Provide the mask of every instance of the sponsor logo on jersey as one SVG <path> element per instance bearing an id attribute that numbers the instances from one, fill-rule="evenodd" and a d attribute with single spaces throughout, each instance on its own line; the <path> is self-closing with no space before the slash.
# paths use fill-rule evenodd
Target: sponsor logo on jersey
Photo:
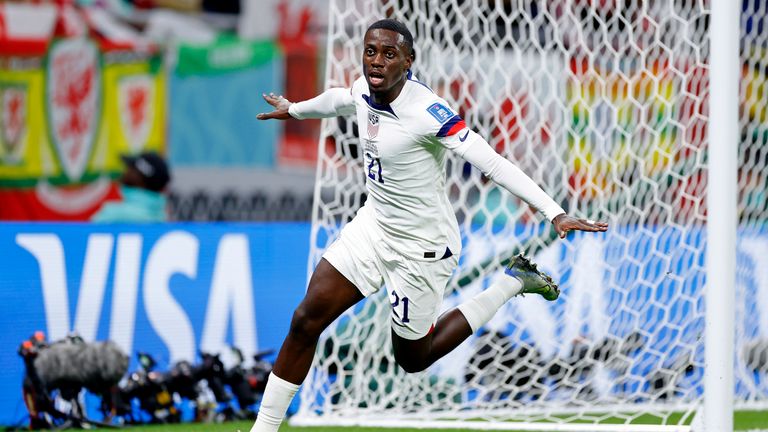
<path id="1" fill-rule="evenodd" d="M 47 102 L 49 113 L 51 135 L 64 172 L 73 181 L 80 179 L 86 168 L 95 139 L 98 122 L 100 91 L 101 86 L 98 62 L 98 53 L 96 47 L 85 38 L 63 40 L 54 44 L 49 54 L 47 81 L 48 85 Z"/>
<path id="2" fill-rule="evenodd" d="M 367 129 L 369 138 L 372 139 L 376 137 L 378 133 L 379 127 L 380 119 L 379 115 L 369 111 L 368 114 L 368 127 Z"/>
<path id="3" fill-rule="evenodd" d="M 153 114 L 152 110 L 154 94 L 154 87 L 151 75 L 134 75 L 123 79 L 118 83 L 118 97 L 121 125 L 131 149 L 132 154 L 140 152 L 145 145 L 148 138 L 152 124 Z"/>
<path id="4" fill-rule="evenodd" d="M 440 124 L 444 123 L 454 116 L 453 112 L 450 109 L 439 103 L 433 103 L 427 110 Z"/>
<path id="5" fill-rule="evenodd" d="M 2 104 L 2 117 L 0 117 L 0 129 L 2 132 L 2 139 L 0 142 L 3 146 L 8 160 L 15 160 L 20 159 L 22 152 L 22 142 L 26 131 L 27 95 L 25 87 L 10 87 L 0 88 L 0 101 Z"/>
<path id="6" fill-rule="evenodd" d="M 463 142 L 467 139 L 469 132 L 469 130 L 468 129 L 464 135 L 459 137 L 459 139 L 462 143 Z"/>

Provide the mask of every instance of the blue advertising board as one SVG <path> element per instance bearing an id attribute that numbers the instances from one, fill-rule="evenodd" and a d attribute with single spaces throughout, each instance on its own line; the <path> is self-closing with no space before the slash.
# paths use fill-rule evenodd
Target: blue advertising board
<path id="1" fill-rule="evenodd" d="M 0 425 L 21 421 L 26 412 L 21 395 L 23 364 L 17 353 L 18 346 L 36 331 L 44 330 L 49 340 L 58 340 L 74 330 L 87 340 L 113 340 L 132 356 L 131 369 L 136 367 L 135 352 L 150 352 L 158 361 L 161 369 L 178 360 L 196 361 L 199 351 L 220 352 L 233 344 L 248 354 L 265 349 L 278 349 L 287 331 L 292 311 L 301 299 L 306 288 L 306 266 L 309 247 L 309 224 L 274 223 L 262 224 L 163 224 L 141 225 L 44 224 L 3 224 L 0 229 L 0 365 Z"/>
<path id="2" fill-rule="evenodd" d="M 27 415 L 21 396 L 23 364 L 16 351 L 21 342 L 40 329 L 53 341 L 75 331 L 86 340 L 113 340 L 132 356 L 131 369 L 136 368 L 135 353 L 141 351 L 154 355 L 162 371 L 178 360 L 197 361 L 199 352 L 222 352 L 235 345 L 247 354 L 266 349 L 278 349 L 288 329 L 291 314 L 305 292 L 310 226 L 306 223 L 96 225 L 92 224 L 32 224 L 0 223 L 0 392 L 0 424 L 16 423 Z M 656 370 L 703 363 L 702 342 L 705 276 L 704 257 L 705 234 L 704 227 L 620 226 L 604 234 L 578 234 L 550 245 L 536 255 L 536 262 L 559 281 L 563 294 L 558 303 L 543 302 L 533 296 L 513 301 L 487 325 L 485 330 L 514 335 L 539 350 L 543 358 L 567 358 L 577 340 L 627 340 L 639 333 L 643 346 L 630 356 L 633 360 L 628 379 L 596 390 L 607 395 L 645 392 Z M 750 400 L 766 398 L 761 374 L 746 355 L 746 347 L 768 341 L 768 232 L 763 228 L 740 229 L 735 287 L 737 295 L 736 349 L 737 397 Z M 463 376 L 471 351 L 458 350 L 437 365 L 439 374 Z M 464 266 L 485 258 L 498 239 L 473 239 L 461 256 Z M 701 394 L 701 370 L 695 369 L 681 377 L 676 389 L 690 389 L 690 396 Z M 482 278 L 446 299 L 446 307 L 454 306 L 480 290 L 487 278 Z"/>

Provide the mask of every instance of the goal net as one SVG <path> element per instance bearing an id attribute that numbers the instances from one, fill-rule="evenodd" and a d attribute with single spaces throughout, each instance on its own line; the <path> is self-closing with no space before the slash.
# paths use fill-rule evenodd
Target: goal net
<path id="1" fill-rule="evenodd" d="M 605 234 L 577 234 L 557 241 L 550 224 L 526 204 L 495 186 L 460 158 L 450 157 L 446 175 L 464 241 L 460 264 L 446 291 L 446 311 L 481 291 L 515 253 L 526 252 L 561 284 L 562 297 L 553 303 L 534 296 L 512 299 L 482 330 L 422 374 L 407 374 L 394 362 L 390 340 L 390 304 L 385 294 L 374 296 L 351 309 L 325 332 L 318 346 L 315 364 L 303 386 L 296 424 L 434 425 L 459 428 L 533 430 L 687 430 L 703 395 L 706 196 L 707 192 L 708 40 L 709 2 L 705 0 L 508 0 L 375 0 L 330 0 L 326 87 L 349 86 L 361 73 L 362 40 L 368 24 L 387 16 L 404 22 L 415 36 L 415 75 L 440 95 L 501 154 L 513 161 L 575 216 L 608 221 L 612 226 Z M 739 218 L 735 369 L 737 406 L 764 406 L 768 398 L 768 210 L 768 123 L 766 117 L 768 58 L 766 2 L 744 1 L 742 15 L 742 81 L 740 98 L 739 185 Z M 355 123 L 351 117 L 323 121 L 313 217 L 310 271 L 365 200 L 364 172 Z"/>

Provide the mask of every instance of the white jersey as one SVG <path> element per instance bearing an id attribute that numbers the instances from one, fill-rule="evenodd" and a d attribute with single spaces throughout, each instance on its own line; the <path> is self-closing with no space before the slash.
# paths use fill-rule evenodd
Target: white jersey
<path id="1" fill-rule="evenodd" d="M 465 128 L 464 121 L 451 110 L 446 102 L 421 83 L 409 78 L 396 99 L 386 106 L 379 106 L 370 101 L 367 83 L 363 77 L 352 85 L 352 90 L 364 159 L 368 197 L 366 205 L 371 207 L 379 227 L 390 245 L 404 255 L 416 259 L 439 259 L 459 251 L 461 243 L 456 217 L 447 195 L 445 170 L 446 150 L 460 143 L 457 133 Z"/>
<path id="2" fill-rule="evenodd" d="M 447 194 L 445 165 L 448 149 L 456 152 L 494 178 L 494 171 L 501 180 L 500 184 L 543 211 L 550 219 L 564 211 L 523 174 L 515 172 L 515 177 L 508 179 L 502 172 L 513 173 L 509 166 L 517 168 L 493 151 L 483 139 L 466 127 L 465 123 L 445 101 L 408 73 L 408 79 L 397 98 L 388 105 L 377 105 L 371 99 L 367 83 L 363 77 L 356 80 L 351 89 L 332 89 L 315 99 L 291 105 L 289 113 L 296 118 L 323 117 L 355 113 L 363 152 L 368 196 L 365 206 L 374 213 L 377 227 L 383 234 L 382 238 L 394 249 L 412 259 L 433 261 L 459 253 L 461 244 L 457 220 Z M 534 188 L 541 192 L 531 199 L 510 184 L 521 183 L 528 189 Z M 468 150 L 477 146 L 479 140 L 482 147 L 470 157 L 466 157 Z M 504 166 L 494 166 L 501 161 L 507 162 Z M 529 184 L 521 181 L 518 175 L 522 175 Z"/>

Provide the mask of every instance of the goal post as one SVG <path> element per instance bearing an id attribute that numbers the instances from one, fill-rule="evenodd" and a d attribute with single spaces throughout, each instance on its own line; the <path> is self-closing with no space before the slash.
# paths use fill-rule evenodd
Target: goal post
<path id="1" fill-rule="evenodd" d="M 388 298 L 375 295 L 349 310 L 321 336 L 314 363 L 300 393 L 300 411 L 290 420 L 297 425 L 411 426 L 487 430 L 594 431 L 688 431 L 695 416 L 707 405 L 706 432 L 733 421 L 728 395 L 735 395 L 735 405 L 768 408 L 768 217 L 768 54 L 768 13 L 764 2 L 720 3 L 715 0 L 509 0 L 330 0 L 325 87 L 349 86 L 361 72 L 362 39 L 367 26 L 384 16 L 401 20 L 414 34 L 416 76 L 443 98 L 502 155 L 512 160 L 573 215 L 610 222 L 605 234 L 577 233 L 559 241 L 549 223 L 524 203 L 500 189 L 457 156 L 448 156 L 447 182 L 461 230 L 463 247 L 458 267 L 446 291 L 446 311 L 486 288 L 513 254 L 524 251 L 561 283 L 562 297 L 555 303 L 531 296 L 513 299 L 480 331 L 424 373 L 406 374 L 396 365 L 391 349 Z M 365 200 L 364 169 L 353 118 L 337 118 L 322 122 L 315 190 L 309 272 Z M 708 37 L 728 14 L 714 14 L 718 7 L 740 7 L 739 49 L 725 35 L 715 43 Z M 715 83 L 734 78 L 714 73 L 718 52 L 742 81 L 739 91 Z M 712 188 L 734 179 L 727 157 L 738 156 L 738 191 Z M 738 125 L 733 123 L 733 94 L 738 98 Z M 721 392 L 710 399 L 707 392 L 717 384 Z"/>
<path id="2" fill-rule="evenodd" d="M 701 431 L 733 431 L 734 382 L 733 359 L 735 332 L 735 307 L 737 206 L 737 149 L 731 144 L 738 141 L 739 48 L 739 10 L 735 4 L 727 0 L 712 0 L 711 34 L 718 36 L 711 38 L 710 85 L 709 152 L 708 174 L 710 187 L 707 194 L 709 198 L 707 232 L 707 269 L 705 345 L 706 351 L 703 415 L 704 422 Z"/>

